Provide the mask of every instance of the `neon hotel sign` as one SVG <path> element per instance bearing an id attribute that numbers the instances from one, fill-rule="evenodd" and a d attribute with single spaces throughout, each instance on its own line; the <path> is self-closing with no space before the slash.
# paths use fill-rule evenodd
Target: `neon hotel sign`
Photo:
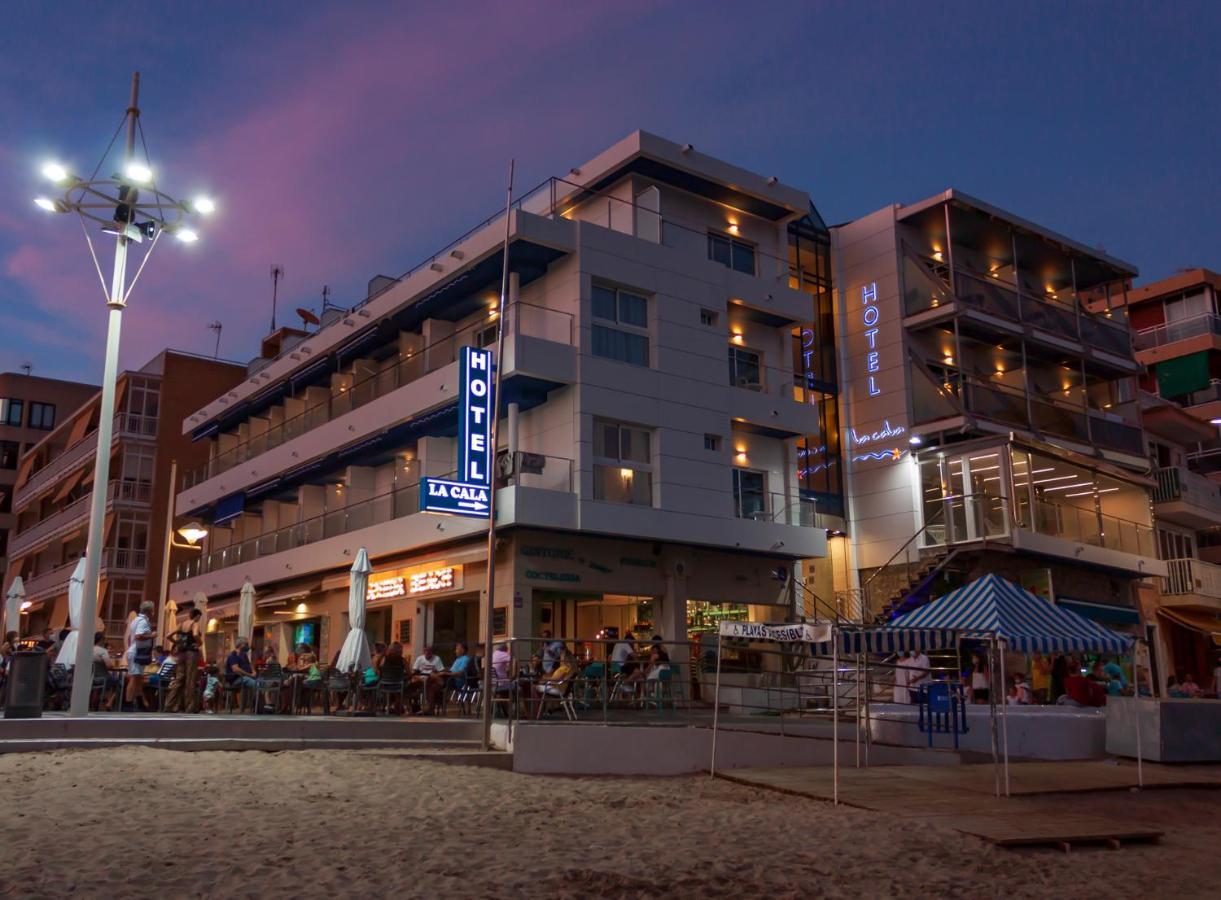
<path id="1" fill-rule="evenodd" d="M 880 395 L 881 391 L 876 382 L 877 374 L 880 370 L 880 351 L 877 346 L 877 337 L 879 330 L 880 311 L 877 302 L 877 282 L 870 282 L 861 288 L 862 310 L 862 321 L 865 327 L 864 335 L 868 348 L 866 354 L 866 387 L 869 398 Z M 851 447 L 865 446 L 901 436 L 907 430 L 901 425 L 891 425 L 888 420 L 884 420 L 883 426 L 875 431 L 862 434 L 851 428 L 847 429 Z M 898 461 L 908 450 L 896 448 L 871 450 L 853 456 L 854 461 L 886 460 Z"/>
<path id="2" fill-rule="evenodd" d="M 487 518 L 490 506 L 492 451 L 490 444 L 490 430 L 493 406 L 493 365 L 491 350 L 464 347 L 460 357 L 459 380 L 459 433 L 458 437 L 459 479 L 421 478 L 420 510 L 424 511 Z"/>

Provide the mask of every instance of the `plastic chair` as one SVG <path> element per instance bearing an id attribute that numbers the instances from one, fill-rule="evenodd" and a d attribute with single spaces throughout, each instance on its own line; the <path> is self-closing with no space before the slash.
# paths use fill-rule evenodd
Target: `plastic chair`
<path id="1" fill-rule="evenodd" d="M 586 666 L 579 677 L 581 684 L 580 698 L 577 702 L 582 709 L 590 709 L 600 704 L 606 680 L 606 668 L 603 662 L 592 662 Z"/>
<path id="2" fill-rule="evenodd" d="M 668 665 L 659 671 L 657 679 L 650 679 L 646 678 L 643 682 L 642 708 L 647 709 L 651 707 L 656 708 L 659 713 L 665 710 L 667 703 L 670 709 L 676 711 L 677 706 L 673 688 L 674 669 Z"/>

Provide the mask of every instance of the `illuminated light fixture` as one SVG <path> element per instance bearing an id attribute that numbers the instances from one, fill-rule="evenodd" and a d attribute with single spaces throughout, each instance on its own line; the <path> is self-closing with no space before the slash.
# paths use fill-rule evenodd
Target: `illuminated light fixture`
<path id="1" fill-rule="evenodd" d="M 923 439 L 920 435 L 912 434 L 909 438 L 909 445 L 917 447 L 923 445 Z"/>
<path id="2" fill-rule="evenodd" d="M 620 474 L 625 481 L 632 480 L 633 476 L 633 470 L 629 468 L 620 468 Z"/>
<path id="3" fill-rule="evenodd" d="M 1209 423 L 1216 426 L 1221 426 L 1221 417 L 1217 418 L 1212 418 Z"/>
<path id="4" fill-rule="evenodd" d="M 1091 489 L 1087 493 L 1093 493 L 1093 487 L 1092 483 L 1077 483 L 1079 484 L 1058 485 L 1051 488 L 1043 488 L 1044 492 L 1051 492 L 1087 488 Z"/>
<path id="5" fill-rule="evenodd" d="M 1042 468 L 1032 469 L 1032 474 L 1036 474 L 1054 471 L 1054 467 L 1046 467 Z"/>
<path id="6" fill-rule="evenodd" d="M 32 605 L 32 601 L 24 601 L 21 603 L 20 610 L 22 612 L 26 612 Z"/>
<path id="7" fill-rule="evenodd" d="M 64 166 L 55 161 L 47 161 L 41 168 L 41 174 L 50 181 L 58 183 L 65 181 L 70 177 L 68 172 Z"/>
<path id="8" fill-rule="evenodd" d="M 179 228 L 174 233 L 176 238 L 180 241 L 189 244 L 199 241 L 199 235 L 193 230 L 189 228 Z"/>
<path id="9" fill-rule="evenodd" d="M 1067 479 L 1075 479 L 1081 476 L 1076 475 L 1066 475 L 1064 476 L 1057 476 L 1049 478 L 1034 480 L 1033 484 L 1040 484 L 1066 480 Z"/>
<path id="10" fill-rule="evenodd" d="M 943 360 L 945 364 L 949 365 L 953 365 L 955 359 L 950 355 L 946 355 Z"/>
<path id="11" fill-rule="evenodd" d="M 488 319 L 495 319 L 498 315 L 498 311 L 495 309 L 490 309 L 488 313 Z"/>
<path id="12" fill-rule="evenodd" d="M 207 536 L 208 530 L 198 522 L 194 521 L 177 529 L 178 534 L 191 545 L 196 545 Z"/>
<path id="13" fill-rule="evenodd" d="M 193 210 L 203 215 L 208 215 L 216 211 L 216 207 L 215 203 L 210 197 L 200 195 L 196 197 L 192 202 Z"/>
<path id="14" fill-rule="evenodd" d="M 147 166 L 141 163 L 132 161 L 126 166 L 124 174 L 129 180 L 141 183 L 149 183 L 152 179 L 152 172 Z"/>
<path id="15" fill-rule="evenodd" d="M 729 222 L 727 229 L 729 233 L 735 235 L 735 236 L 739 234 L 739 225 L 735 222 Z"/>
<path id="16" fill-rule="evenodd" d="M 307 606 L 304 602 L 300 602 L 295 608 L 295 612 L 302 614 L 307 612 Z"/>
<path id="17" fill-rule="evenodd" d="M 33 202 L 41 209 L 48 212 L 56 212 L 60 211 L 59 207 L 55 201 L 45 197 L 42 196 L 35 198 Z"/>

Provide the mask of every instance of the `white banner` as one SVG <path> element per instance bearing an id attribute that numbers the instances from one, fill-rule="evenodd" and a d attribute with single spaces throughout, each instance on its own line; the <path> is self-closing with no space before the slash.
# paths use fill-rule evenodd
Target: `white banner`
<path id="1" fill-rule="evenodd" d="M 822 643 L 831 640 L 831 624 L 812 625 L 807 623 L 795 624 L 771 624 L 748 622 L 722 621 L 719 626 L 719 635 L 725 637 L 764 641 Z"/>

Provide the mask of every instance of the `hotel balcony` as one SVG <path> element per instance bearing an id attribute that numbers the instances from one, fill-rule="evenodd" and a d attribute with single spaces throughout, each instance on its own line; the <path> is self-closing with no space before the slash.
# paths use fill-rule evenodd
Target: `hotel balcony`
<path id="1" fill-rule="evenodd" d="M 1221 485 L 1203 476 L 1182 467 L 1165 467 L 1156 470 L 1157 484 L 1153 495 L 1155 515 L 1159 519 L 1196 530 L 1211 528 L 1221 524 Z"/>
<path id="2" fill-rule="evenodd" d="M 803 377 L 789 369 L 759 365 L 744 366 L 730 357 L 728 411 L 736 429 L 782 439 L 816 433 L 820 426 L 819 413 L 810 404 L 820 396 L 809 389 Z M 732 344 L 730 348 L 731 355 L 735 349 Z"/>
<path id="3" fill-rule="evenodd" d="M 417 419 L 448 406 L 457 408 L 458 362 L 450 361 L 460 343 L 471 336 L 456 334 L 444 339 L 445 362 L 428 370 L 428 347 L 360 379 L 351 378 L 328 389 L 318 388 L 315 401 L 298 401 L 303 411 L 277 422 L 256 418 L 263 430 L 243 440 L 234 440 L 202 468 L 184 476 L 183 489 L 175 505 L 180 515 L 202 507 L 227 495 L 282 473 L 299 469 L 321 455 L 348 447 L 397 423 Z M 572 317 L 569 313 L 521 303 L 514 334 L 506 334 L 503 394 L 508 398 L 518 393 L 536 400 L 549 389 L 576 380 L 576 358 Z"/>
<path id="4" fill-rule="evenodd" d="M 1159 580 L 1159 593 L 1161 605 L 1171 607 L 1204 607 L 1221 615 L 1221 567 L 1198 559 L 1185 558 L 1166 560 L 1167 573 Z"/>
<path id="5" fill-rule="evenodd" d="M 88 519 L 91 495 L 86 493 L 41 521 L 10 537 L 10 557 L 26 556 L 41 549 L 53 540 L 63 540 L 65 536 L 84 527 Z M 148 482 L 114 481 L 109 484 L 107 506 L 108 511 L 118 506 L 137 508 L 147 508 L 152 496 L 152 484 Z"/>
<path id="6" fill-rule="evenodd" d="M 1210 314 L 1205 314 L 1144 329 L 1134 333 L 1133 340 L 1138 360 L 1143 364 L 1150 365 L 1201 351 L 1214 350 L 1221 351 L 1221 317 Z"/>
<path id="7" fill-rule="evenodd" d="M 42 468 L 31 474 L 24 484 L 16 491 L 13 502 L 14 509 L 21 509 L 33 498 L 39 495 L 76 468 L 90 463 L 94 460 L 97 447 L 97 431 L 96 429 L 63 450 Z M 156 436 L 158 419 L 154 416 L 120 413 L 114 417 L 112 441 L 141 438 L 149 441 Z"/>
<path id="8" fill-rule="evenodd" d="M 27 602 L 35 603 L 67 593 L 70 577 L 79 562 L 74 559 L 70 561 L 24 580 Z M 102 555 L 101 577 L 105 578 L 111 575 L 143 576 L 146 572 L 147 560 L 147 551 L 142 549 L 107 548 Z"/>

